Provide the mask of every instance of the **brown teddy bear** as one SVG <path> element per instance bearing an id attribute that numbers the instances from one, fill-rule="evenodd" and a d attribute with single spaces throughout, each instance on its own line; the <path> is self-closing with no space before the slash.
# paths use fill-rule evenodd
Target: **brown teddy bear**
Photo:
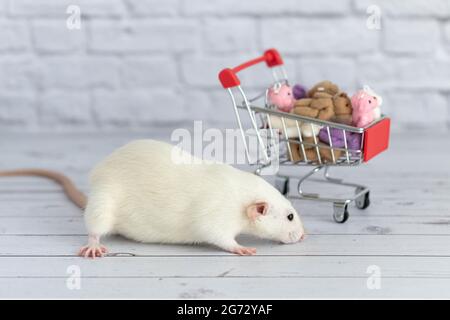
<path id="1" fill-rule="evenodd" d="M 349 125 L 351 125 L 352 121 L 352 106 L 350 98 L 349 98 L 345 92 L 340 92 L 335 95 L 334 95 L 333 99 L 334 111 L 335 115 L 332 121 Z"/>
<path id="2" fill-rule="evenodd" d="M 295 114 L 326 121 L 333 121 L 346 124 L 351 124 L 352 118 L 352 110 L 351 101 L 347 94 L 340 91 L 339 87 L 330 81 L 326 80 L 318 83 L 308 92 L 308 98 L 300 99 L 295 102 L 293 112 Z M 301 132 L 305 142 L 314 143 L 313 136 L 317 136 L 322 126 L 306 122 L 300 124 Z M 298 143 L 290 142 L 293 161 L 297 161 L 302 160 L 303 154 Z M 305 152 L 308 160 L 317 162 L 318 158 L 316 148 L 311 146 L 305 147 Z M 332 162 L 332 157 L 331 150 L 327 148 L 319 148 L 319 153 L 323 162 Z M 333 150 L 336 160 L 340 157 L 342 152 L 339 150 Z M 328 146 L 324 144 L 318 143 L 323 146 Z"/>
<path id="3" fill-rule="evenodd" d="M 325 92 L 317 91 L 312 98 L 307 98 L 301 99 L 296 101 L 294 106 L 293 113 L 299 115 L 326 121 L 331 120 L 335 116 L 334 109 L 333 96 Z M 321 126 L 306 122 L 300 124 L 302 136 L 307 137 L 311 137 L 318 134 L 321 128 Z"/>
<path id="4" fill-rule="evenodd" d="M 340 105 L 345 104 L 342 100 L 340 96 L 335 99 L 334 98 L 340 91 L 338 86 L 330 81 L 326 80 L 318 83 L 311 89 L 307 92 L 307 98 L 297 100 L 294 105 L 293 113 L 300 115 L 327 121 L 332 120 L 335 115 L 334 109 L 334 105 L 336 102 Z"/>
<path id="5" fill-rule="evenodd" d="M 334 149 L 332 150 L 328 148 L 329 146 L 318 141 L 319 148 L 319 153 L 323 164 L 324 163 L 328 163 L 333 162 L 333 158 L 332 153 L 333 151 L 335 158 L 335 160 L 339 159 L 343 151 Z M 314 137 L 304 138 L 303 142 L 308 145 L 304 145 L 305 152 L 308 162 L 314 162 L 318 163 L 318 158 L 317 151 L 316 147 L 311 145 L 314 145 Z M 291 161 L 295 162 L 300 161 L 304 161 L 303 152 L 299 143 L 290 143 L 291 152 L 292 154 Z"/>
<path id="6" fill-rule="evenodd" d="M 297 100 L 294 105 L 293 113 L 299 115 L 326 121 L 331 120 L 335 115 L 334 110 L 333 95 L 325 91 L 326 90 L 331 91 L 336 89 L 332 83 L 328 81 L 323 81 L 310 90 L 308 94 L 312 93 L 312 97 Z M 306 138 L 310 137 L 317 136 L 322 126 L 305 122 L 304 122 L 299 124 L 302 136 Z M 299 145 L 296 143 L 290 143 L 292 149 L 298 149 Z M 326 86 L 318 86 L 321 84 L 326 84 Z M 309 160 L 308 154 L 307 156 Z"/>
<path id="7" fill-rule="evenodd" d="M 307 96 L 308 97 L 313 97 L 315 93 L 319 91 L 327 93 L 333 96 L 337 94 L 340 91 L 338 86 L 332 82 L 327 80 L 325 80 L 318 83 L 312 88 L 308 91 Z"/>
<path id="8" fill-rule="evenodd" d="M 294 106 L 293 113 L 300 115 L 327 121 L 332 121 L 350 125 L 352 120 L 352 107 L 351 100 L 345 92 L 341 92 L 338 86 L 330 81 L 325 80 L 318 83 L 310 90 L 308 92 L 308 98 L 300 99 L 295 102 Z M 310 124 L 303 124 L 302 132 L 304 136 L 309 137 L 313 135 Z M 314 133 L 317 135 L 321 127 L 315 124 L 314 129 Z"/>
<path id="9" fill-rule="evenodd" d="M 330 120 L 334 115 L 334 111 L 333 96 L 325 92 L 318 91 L 310 98 L 306 98 L 295 101 L 293 112 L 296 114 L 322 120 Z"/>

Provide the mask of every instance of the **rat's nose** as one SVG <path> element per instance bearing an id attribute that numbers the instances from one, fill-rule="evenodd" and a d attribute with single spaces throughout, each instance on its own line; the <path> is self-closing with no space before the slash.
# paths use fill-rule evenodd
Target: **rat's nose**
<path id="1" fill-rule="evenodd" d="M 302 230 L 300 238 L 300 241 L 302 241 L 306 238 L 306 234 L 304 230 Z"/>

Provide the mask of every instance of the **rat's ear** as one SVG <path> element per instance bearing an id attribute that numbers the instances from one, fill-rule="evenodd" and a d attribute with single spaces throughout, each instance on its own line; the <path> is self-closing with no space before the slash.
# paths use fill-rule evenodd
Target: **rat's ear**
<path id="1" fill-rule="evenodd" d="M 252 221 L 259 217 L 259 216 L 267 214 L 267 213 L 269 206 L 267 202 L 256 202 L 249 205 L 246 210 L 247 215 Z"/>

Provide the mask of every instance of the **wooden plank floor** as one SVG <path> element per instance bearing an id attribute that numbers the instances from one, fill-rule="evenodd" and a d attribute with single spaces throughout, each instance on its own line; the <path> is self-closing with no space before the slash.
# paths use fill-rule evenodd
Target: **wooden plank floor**
<path id="1" fill-rule="evenodd" d="M 243 237 L 240 242 L 257 247 L 259 255 L 251 257 L 237 257 L 207 246 L 188 246 L 141 244 L 118 237 L 111 237 L 104 240 L 112 255 L 93 261 L 75 257 L 76 250 L 86 242 L 81 212 L 66 200 L 59 187 L 51 182 L 36 178 L 0 178 L 0 298 L 400 298 L 450 298 L 450 152 L 447 147 L 450 136 L 428 137 L 418 133 L 413 135 L 393 135 L 390 151 L 362 167 L 333 170 L 337 176 L 369 185 L 371 189 L 371 206 L 362 212 L 352 205 L 348 222 L 344 225 L 333 223 L 331 205 L 293 200 L 301 214 L 309 236 L 304 242 L 292 245 L 281 245 L 267 241 Z M 109 135 L 34 135 L 8 134 L 0 137 L 0 169 L 27 167 L 51 168 L 65 171 L 83 190 L 87 191 L 87 173 L 94 164 L 117 147 L 135 138 L 156 137 L 152 134 Z M 339 195 L 348 191 L 311 183 L 311 189 Z M 373 282 L 373 267 L 380 273 L 379 289 L 366 285 Z M 306 171 L 303 167 L 288 170 L 300 175 Z M 169 135 L 159 134 L 159 139 L 168 140 Z M 74 279 L 74 271 L 80 273 L 81 279 Z M 294 191 L 296 181 L 291 181 Z"/>

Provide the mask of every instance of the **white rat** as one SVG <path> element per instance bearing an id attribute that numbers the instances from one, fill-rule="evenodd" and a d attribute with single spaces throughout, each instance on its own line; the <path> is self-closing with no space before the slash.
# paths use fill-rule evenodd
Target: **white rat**
<path id="1" fill-rule="evenodd" d="M 303 226 L 296 211 L 287 199 L 271 185 L 260 177 L 225 164 L 214 164 L 200 160 L 172 145 L 152 140 L 139 140 L 130 143 L 112 153 L 91 172 L 91 192 L 85 212 L 85 220 L 89 235 L 89 244 L 81 249 L 80 254 L 86 256 L 101 256 L 105 250 L 99 240 L 101 236 L 110 233 L 117 233 L 134 240 L 142 242 L 173 243 L 209 243 L 230 252 L 242 255 L 254 254 L 256 249 L 243 247 L 236 242 L 235 237 L 239 234 L 244 233 L 288 243 L 300 241 L 304 233 Z M 184 159 L 185 163 L 180 163 L 179 159 Z"/>
<path id="2" fill-rule="evenodd" d="M 262 178 L 250 173 L 236 169 L 229 165 L 203 161 L 169 144 L 152 140 L 137 140 L 119 148 L 94 168 L 90 176 L 91 193 L 86 205 L 86 199 L 65 176 L 47 171 L 33 169 L 20 171 L 0 172 L 0 176 L 5 175 L 35 175 L 48 177 L 62 184 L 70 199 L 81 207 L 85 207 L 85 222 L 89 235 L 88 244 L 79 250 L 81 256 L 94 258 L 102 256 L 108 251 L 100 242 L 100 237 L 109 234 L 119 234 L 136 241 L 156 243 L 183 243 L 187 244 L 208 243 L 230 252 L 241 255 L 251 255 L 256 253 L 255 249 L 241 246 L 235 239 L 237 235 L 243 233 L 286 243 L 293 243 L 303 239 L 304 231 L 302 223 L 296 211 L 288 200 L 277 190 Z"/>

